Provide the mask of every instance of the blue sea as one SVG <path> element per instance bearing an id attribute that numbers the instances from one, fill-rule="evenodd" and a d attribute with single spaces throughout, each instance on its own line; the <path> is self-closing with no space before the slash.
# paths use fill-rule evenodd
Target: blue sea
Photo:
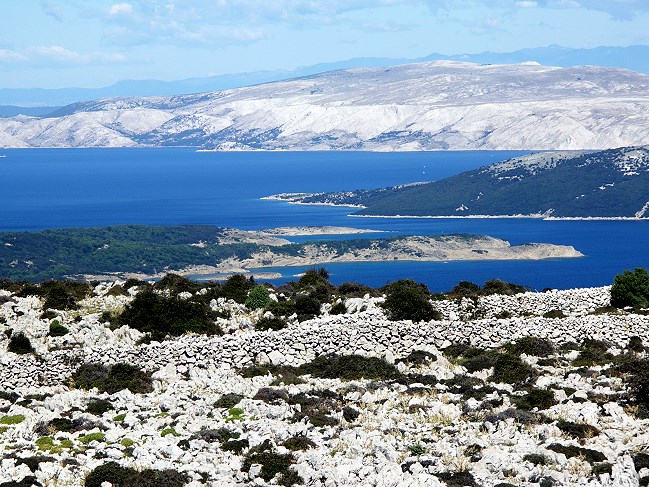
<path id="1" fill-rule="evenodd" d="M 525 285 L 532 289 L 596 286 L 610 284 L 618 272 L 636 267 L 649 267 L 649 221 L 544 221 L 536 219 L 397 219 L 349 217 L 350 208 L 303 206 L 259 199 L 270 194 L 286 192 L 320 192 L 382 187 L 413 182 L 435 180 L 526 153 L 473 151 L 393 153 L 347 152 L 200 152 L 187 148 L 160 148 L 156 149 L 26 149 L 1 151 L 2 179 L 0 185 L 0 231 L 28 231 L 64 227 L 85 227 L 135 223 L 157 225 L 180 224 L 208 224 L 245 229 L 260 229 L 281 226 L 316 225 L 352 226 L 380 230 L 394 234 L 412 234 L 477 233 L 507 239 L 513 244 L 539 242 L 571 245 L 585 254 L 585 258 L 532 261 L 417 263 L 406 262 L 327 264 L 333 283 L 355 280 L 375 287 L 399 278 L 411 278 L 426 283 L 432 291 L 448 290 L 459 281 L 466 280 L 481 284 L 488 279 L 497 278 Z M 288 279 L 305 269 L 300 267 L 277 269 Z"/>

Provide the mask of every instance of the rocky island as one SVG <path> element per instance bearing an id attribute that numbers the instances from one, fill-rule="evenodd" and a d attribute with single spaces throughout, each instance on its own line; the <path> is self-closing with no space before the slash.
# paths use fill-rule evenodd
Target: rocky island
<path id="1" fill-rule="evenodd" d="M 570 246 L 534 243 L 513 246 L 501 239 L 480 235 L 400 236 L 318 241 L 317 235 L 343 235 L 372 233 L 368 230 L 336 227 L 312 227 L 282 228 L 259 231 L 248 231 L 203 225 L 184 225 L 168 227 L 126 225 L 109 227 L 46 230 L 39 232 L 0 232 L 0 276 L 16 279 L 36 280 L 71 277 L 100 280 L 133 277 L 142 279 L 159 278 L 171 270 L 184 275 L 219 275 L 223 278 L 236 273 L 251 273 L 266 267 L 308 266 L 334 262 L 489 260 L 533 260 L 555 258 L 576 258 L 584 255 Z M 285 237 L 307 235 L 315 237 L 312 241 L 293 243 Z"/>

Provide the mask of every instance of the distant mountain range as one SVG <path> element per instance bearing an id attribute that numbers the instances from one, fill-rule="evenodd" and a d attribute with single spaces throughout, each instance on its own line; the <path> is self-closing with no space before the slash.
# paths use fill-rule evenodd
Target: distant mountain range
<path id="1" fill-rule="evenodd" d="M 167 97 L 140 97 L 107 99 L 68 105 L 43 118 L 17 117 L 0 120 L 0 147 L 100 147 L 185 146 L 221 150 L 506 150 L 565 150 L 594 149 L 649 144 L 649 76 L 619 69 L 596 67 L 549 68 L 535 63 L 508 65 L 480 65 L 451 61 L 437 61 L 378 68 L 363 68 L 335 71 L 284 81 L 218 92 Z"/>
<path id="2" fill-rule="evenodd" d="M 194 93 L 218 91 L 312 75 L 334 70 L 370 67 L 380 67 L 440 60 L 451 60 L 483 64 L 513 64 L 531 61 L 550 66 L 566 67 L 587 65 L 622 68 L 642 73 L 649 74 L 649 46 L 641 45 L 623 47 L 605 46 L 588 49 L 575 49 L 552 45 L 547 47 L 523 49 L 506 53 L 485 52 L 474 54 L 446 55 L 435 53 L 419 58 L 385 58 L 381 57 L 357 58 L 336 62 L 318 64 L 290 70 L 261 71 L 220 75 L 202 78 L 195 78 L 173 81 L 147 80 L 124 80 L 108 87 L 94 88 L 65 88 L 55 89 L 33 88 L 20 89 L 12 88 L 0 88 L 0 106 L 5 105 L 27 107 L 57 107 L 77 102 L 116 97 L 165 96 Z M 0 108 L 0 117 L 7 116 Z M 53 110 L 39 110 L 44 114 Z M 22 114 L 33 115 L 22 110 Z"/>
<path id="3" fill-rule="evenodd" d="M 373 190 L 360 190 L 336 193 L 275 195 L 269 198 L 304 204 L 345 205 L 362 207 L 355 215 L 418 216 L 533 216 L 550 217 L 649 218 L 649 147 L 628 147 L 592 153 L 548 152 L 518 157 L 437 181 Z"/>

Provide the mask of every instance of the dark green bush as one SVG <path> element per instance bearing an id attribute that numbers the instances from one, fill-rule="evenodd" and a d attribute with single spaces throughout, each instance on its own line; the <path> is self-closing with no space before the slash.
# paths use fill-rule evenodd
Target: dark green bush
<path id="1" fill-rule="evenodd" d="M 531 381 L 536 375 L 535 370 L 530 366 L 523 362 L 518 355 L 506 353 L 499 355 L 494 364 L 494 370 L 491 379 L 495 382 L 512 383 L 522 383 Z"/>
<path id="2" fill-rule="evenodd" d="M 78 308 L 77 301 L 81 300 L 90 295 L 92 288 L 88 283 L 84 283 L 71 281 L 48 281 L 40 284 L 36 294 L 44 298 L 44 302 L 43 309 L 69 310 Z"/>
<path id="3" fill-rule="evenodd" d="M 238 455 L 240 455 L 244 449 L 249 447 L 249 439 L 232 439 L 234 440 L 229 440 L 221 444 L 221 449 L 224 451 L 229 451 Z"/>
<path id="4" fill-rule="evenodd" d="M 403 358 L 399 360 L 408 364 L 413 365 L 424 365 L 429 364 L 436 361 L 437 357 L 432 353 L 426 351 L 420 350 L 413 350 L 410 354 Z"/>
<path id="5" fill-rule="evenodd" d="M 344 303 L 344 302 L 341 301 L 333 305 L 329 312 L 331 315 L 335 315 L 344 314 L 347 312 L 347 309 Z"/>
<path id="6" fill-rule="evenodd" d="M 317 446 L 314 442 L 307 437 L 303 435 L 299 435 L 297 436 L 293 436 L 284 441 L 283 446 L 292 451 L 303 451 Z"/>
<path id="7" fill-rule="evenodd" d="M 379 358 L 373 357 L 366 357 L 358 355 L 341 356 L 335 355 L 317 357 L 311 362 L 302 365 L 297 368 L 298 375 L 307 374 L 315 377 L 324 378 L 338 378 L 343 380 L 372 379 L 381 379 L 386 380 L 399 378 L 403 375 L 392 365 Z"/>
<path id="8" fill-rule="evenodd" d="M 546 447 L 546 448 L 555 452 L 564 454 L 568 458 L 582 456 L 589 463 L 593 463 L 606 461 L 606 456 L 599 451 L 575 446 L 563 445 L 555 443 Z"/>
<path id="9" fill-rule="evenodd" d="M 640 360 L 630 361 L 618 367 L 625 375 L 625 380 L 631 400 L 636 404 L 642 407 L 645 411 L 649 411 L 649 359 L 642 359 Z"/>
<path id="10" fill-rule="evenodd" d="M 243 304 L 247 298 L 249 291 L 256 285 L 254 280 L 251 276 L 249 279 L 242 275 L 234 275 L 229 277 L 220 289 L 220 295 L 228 299 L 231 299 L 238 303 Z"/>
<path id="11" fill-rule="evenodd" d="M 348 406 L 344 406 L 342 410 L 343 414 L 343 418 L 348 422 L 352 422 L 354 421 L 360 416 L 360 412 L 353 408 Z"/>
<path id="12" fill-rule="evenodd" d="M 645 268 L 637 268 L 633 271 L 625 270 L 622 274 L 618 274 L 615 278 L 611 290 L 611 305 L 618 308 L 623 308 L 629 306 L 635 308 L 649 308 L 649 274 Z"/>
<path id="13" fill-rule="evenodd" d="M 101 392 L 114 393 L 124 389 L 128 389 L 134 393 L 148 393 L 153 391 L 151 374 L 142 370 L 135 366 L 129 364 L 121 363 L 116 364 L 110 367 L 95 363 L 87 363 L 81 365 L 71 376 L 67 382 L 72 386 L 84 389 L 90 389 L 95 387 Z"/>
<path id="14" fill-rule="evenodd" d="M 596 477 L 605 473 L 610 475 L 612 474 L 612 470 L 613 464 L 608 462 L 603 462 L 592 466 L 592 475 Z"/>
<path id="15" fill-rule="evenodd" d="M 545 318 L 554 319 L 562 319 L 566 317 L 565 313 L 562 310 L 558 309 L 553 309 L 543 314 L 544 319 Z"/>
<path id="16" fill-rule="evenodd" d="M 526 292 L 527 290 L 524 286 L 516 284 L 511 283 L 507 283 L 497 279 L 493 279 L 486 282 L 485 283 L 482 288 L 482 294 L 487 295 L 497 294 L 504 295 L 512 295 Z"/>
<path id="17" fill-rule="evenodd" d="M 86 408 L 86 412 L 96 415 L 100 416 L 106 412 L 114 409 L 113 404 L 109 400 L 103 399 L 95 399 L 88 402 Z"/>
<path id="18" fill-rule="evenodd" d="M 535 408 L 540 410 L 549 408 L 557 404 L 557 401 L 552 390 L 545 389 L 531 388 L 527 393 L 522 396 L 516 396 L 512 398 L 515 405 L 519 408 L 529 410 Z"/>
<path id="19" fill-rule="evenodd" d="M 297 462 L 292 453 L 280 454 L 274 451 L 270 441 L 266 440 L 265 442 L 255 447 L 251 448 L 245 456 L 241 467 L 241 471 L 248 472 L 253 464 L 260 464 L 261 468 L 260 477 L 267 482 L 279 474 L 279 485 L 291 486 L 295 483 L 302 483 L 298 476 L 297 479 L 295 474 L 289 467 Z"/>
<path id="20" fill-rule="evenodd" d="M 548 463 L 548 459 L 545 455 L 541 454 L 537 454 L 531 453 L 533 454 L 527 454 L 523 456 L 523 461 L 527 461 L 535 465 L 545 465 Z"/>
<path id="21" fill-rule="evenodd" d="M 281 401 L 285 401 L 288 399 L 288 395 L 286 391 L 281 389 L 276 389 L 268 387 L 260 388 L 252 399 L 256 400 L 260 400 L 269 403 L 277 403 Z"/>
<path id="22" fill-rule="evenodd" d="M 161 340 L 170 335 L 178 336 L 188 332 L 212 335 L 222 333 L 219 327 L 215 322 L 212 312 L 206 303 L 183 300 L 176 297 L 166 297 L 149 290 L 145 290 L 138 293 L 134 299 L 117 319 L 117 326 L 126 325 L 148 334 L 152 339 Z"/>
<path id="23" fill-rule="evenodd" d="M 645 453 L 636 453 L 632 455 L 632 457 L 636 471 L 639 471 L 644 468 L 649 468 L 649 454 Z"/>
<path id="24" fill-rule="evenodd" d="M 474 298 L 479 296 L 482 291 L 479 285 L 468 281 L 461 281 L 450 290 L 447 294 L 452 297 L 462 298 L 463 297 L 467 297 Z"/>
<path id="25" fill-rule="evenodd" d="M 85 480 L 85 487 L 100 487 L 105 482 L 110 482 L 113 487 L 134 487 L 138 486 L 172 487 L 182 487 L 188 483 L 190 479 L 188 475 L 171 469 L 165 470 L 156 470 L 150 469 L 138 470 L 128 467 L 124 467 L 115 462 L 107 462 L 97 467 L 89 473 Z"/>
<path id="26" fill-rule="evenodd" d="M 284 328 L 288 325 L 283 319 L 274 317 L 272 318 L 263 318 L 258 321 L 254 326 L 256 330 L 261 330 L 259 331 L 268 330 L 272 330 L 276 331 Z"/>
<path id="27" fill-rule="evenodd" d="M 50 323 L 49 328 L 49 335 L 53 337 L 57 337 L 66 335 L 69 331 L 68 328 L 61 324 L 58 320 L 55 320 Z"/>
<path id="28" fill-rule="evenodd" d="M 645 347 L 643 343 L 641 338 L 638 336 L 634 336 L 630 337 L 629 342 L 626 348 L 631 351 L 639 353 L 645 351 Z"/>
<path id="29" fill-rule="evenodd" d="M 391 321 L 409 320 L 416 322 L 436 320 L 441 319 L 441 314 L 430 302 L 430 293 L 424 285 L 418 284 L 411 280 L 400 280 L 392 283 L 381 289 L 386 293 L 386 298 L 382 306 L 386 311 L 387 316 Z"/>
<path id="30" fill-rule="evenodd" d="M 171 273 L 166 275 L 154 284 L 153 288 L 157 290 L 167 290 L 172 295 L 176 295 L 182 292 L 189 292 L 193 294 L 203 286 L 196 282 L 192 281 L 181 275 Z"/>
<path id="31" fill-rule="evenodd" d="M 570 436 L 577 439 L 587 438 L 591 438 L 600 434 L 599 429 L 591 425 L 582 423 L 578 423 L 567 421 L 560 420 L 557 424 L 558 428 L 565 433 Z"/>
<path id="32" fill-rule="evenodd" d="M 436 473 L 435 476 L 439 479 L 445 482 L 447 486 L 452 487 L 479 487 L 471 473 L 466 471 L 461 471 L 459 472 L 450 472 Z"/>
<path id="33" fill-rule="evenodd" d="M 271 301 L 266 309 L 271 312 L 274 316 L 279 317 L 288 317 L 296 313 L 296 309 L 294 301 L 278 297 L 278 302 Z"/>
<path id="34" fill-rule="evenodd" d="M 242 395 L 231 393 L 222 395 L 214 404 L 214 407 L 219 408 L 224 408 L 229 409 L 235 406 L 243 399 Z"/>
<path id="35" fill-rule="evenodd" d="M 315 298 L 308 295 L 298 295 L 295 300 L 295 311 L 302 322 L 305 319 L 309 319 L 320 314 L 321 304 L 319 300 Z"/>
<path id="36" fill-rule="evenodd" d="M 19 354 L 26 354 L 34 352 L 34 350 L 28 337 L 21 332 L 17 333 L 14 333 L 10 336 L 7 350 L 14 353 Z"/>
<path id="37" fill-rule="evenodd" d="M 354 282 L 346 282 L 337 287 L 338 292 L 343 295 L 347 297 L 362 297 L 366 294 L 369 294 L 371 296 L 376 295 L 376 290 L 367 286 Z"/>
<path id="38" fill-rule="evenodd" d="M 0 483 L 0 487 L 42 487 L 42 484 L 38 482 L 35 476 L 27 476 L 19 481 L 9 481 Z"/>
<path id="39" fill-rule="evenodd" d="M 247 308 L 253 310 L 255 309 L 266 308 L 270 302 L 270 296 L 269 292 L 265 286 L 261 285 L 257 285 L 251 290 L 244 303 Z"/>

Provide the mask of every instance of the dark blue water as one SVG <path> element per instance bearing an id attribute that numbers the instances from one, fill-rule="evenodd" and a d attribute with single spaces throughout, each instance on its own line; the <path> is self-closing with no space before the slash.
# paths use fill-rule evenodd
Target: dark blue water
<path id="1" fill-rule="evenodd" d="M 357 226 L 407 234 L 478 233 L 507 239 L 513 243 L 544 242 L 571 245 L 586 254 L 587 258 L 534 262 L 377 263 L 327 265 L 334 283 L 354 280 L 373 285 L 381 285 L 396 278 L 411 277 L 426 283 L 434 290 L 445 290 L 462 279 L 480 283 L 494 277 L 516 282 L 538 289 L 549 287 L 565 288 L 609 284 L 616 273 L 626 268 L 649 267 L 649 223 L 622 221 L 543 221 L 532 219 L 421 219 L 361 219 L 348 217 L 349 208 L 298 206 L 272 201 L 261 201 L 259 197 L 282 192 L 312 192 L 372 188 L 441 178 L 518 155 L 523 152 L 457 152 L 415 153 L 310 152 L 198 153 L 191 149 L 29 149 L 3 151 L 0 185 L 0 231 L 36 230 L 60 227 L 99 226 L 130 223 L 155 224 L 203 223 L 247 229 L 302 225 L 332 225 Z M 303 269 L 282 270 L 290 275 Z"/>

